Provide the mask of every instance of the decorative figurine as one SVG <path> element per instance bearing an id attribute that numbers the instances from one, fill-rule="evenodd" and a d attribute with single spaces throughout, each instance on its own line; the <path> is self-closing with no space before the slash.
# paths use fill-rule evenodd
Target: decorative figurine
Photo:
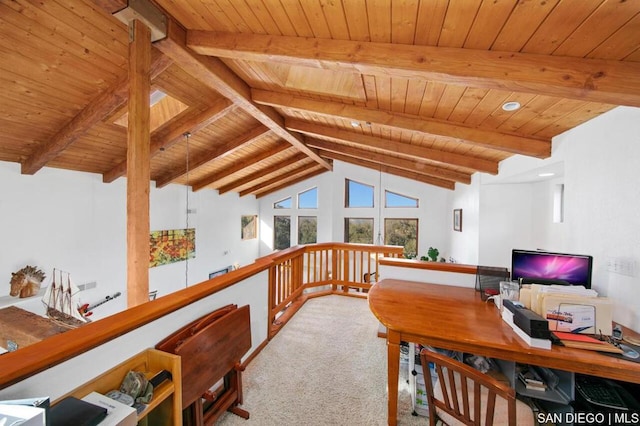
<path id="1" fill-rule="evenodd" d="M 27 266 L 16 272 L 12 273 L 10 295 L 15 297 L 18 296 L 21 298 L 31 297 L 37 294 L 40 288 L 41 284 L 45 277 L 45 273 L 33 266 Z"/>

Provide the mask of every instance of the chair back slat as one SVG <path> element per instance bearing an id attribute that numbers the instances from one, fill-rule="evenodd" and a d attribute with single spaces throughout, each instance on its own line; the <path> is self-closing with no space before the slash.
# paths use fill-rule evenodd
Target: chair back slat
<path id="1" fill-rule="evenodd" d="M 497 396 L 507 401 L 507 416 L 509 426 L 516 426 L 516 407 L 515 392 L 513 388 L 454 359 L 423 348 L 420 354 L 425 380 L 425 384 L 430 415 L 429 420 L 430 425 L 435 425 L 437 413 L 440 409 L 467 426 L 480 425 L 492 426 L 494 422 Z M 438 379 L 438 389 L 432 383 L 429 368 L 431 362 L 434 366 Z M 441 391 L 442 399 L 437 398 L 436 390 Z M 483 406 L 486 409 L 483 422 Z M 473 396 L 473 403 L 468 399 Z M 473 393 L 469 392 L 473 388 Z M 473 405 L 473 410 L 469 409 Z"/>
<path id="2" fill-rule="evenodd" d="M 459 403 L 459 399 L 457 396 L 459 393 L 457 389 L 455 379 L 454 372 L 451 370 L 447 370 L 448 384 L 449 385 L 451 401 L 453 405 L 453 411 L 459 415 L 461 414 L 460 409 Z"/>
<path id="3" fill-rule="evenodd" d="M 479 383 L 478 382 L 474 382 L 474 413 L 480 413 L 481 411 L 481 387 Z M 480 424 L 480 415 L 476 415 L 475 424 L 479 426 Z"/>
<path id="4" fill-rule="evenodd" d="M 496 393 L 492 391 L 488 392 L 487 400 L 487 404 L 486 417 L 485 424 L 488 425 L 492 425 L 493 423 L 496 398 Z M 479 415 L 478 418 L 480 417 Z"/>

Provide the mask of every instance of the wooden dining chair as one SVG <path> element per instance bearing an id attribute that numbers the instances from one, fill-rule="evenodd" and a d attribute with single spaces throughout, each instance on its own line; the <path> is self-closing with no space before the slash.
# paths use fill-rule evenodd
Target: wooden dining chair
<path id="1" fill-rule="evenodd" d="M 421 362 L 424 374 L 429 413 L 429 422 L 431 426 L 435 426 L 438 419 L 450 426 L 459 425 L 506 425 L 513 426 L 530 425 L 534 424 L 533 412 L 529 406 L 515 399 L 515 390 L 507 384 L 496 379 L 452 358 L 432 351 L 428 349 L 423 349 L 420 354 Z M 435 383 L 431 380 L 430 363 L 434 365 L 437 376 Z"/>

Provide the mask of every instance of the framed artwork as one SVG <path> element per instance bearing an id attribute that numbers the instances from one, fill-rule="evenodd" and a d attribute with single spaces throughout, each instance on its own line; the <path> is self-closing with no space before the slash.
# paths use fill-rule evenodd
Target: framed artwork
<path id="1" fill-rule="evenodd" d="M 195 258 L 195 228 L 181 229 L 154 231 L 150 232 L 150 253 L 149 268 L 185 260 L 189 258 Z"/>
<path id="2" fill-rule="evenodd" d="M 257 215 L 242 215 L 241 218 L 241 239 L 246 240 L 253 239 L 257 237 Z"/>
<path id="3" fill-rule="evenodd" d="M 462 232 L 462 209 L 454 209 L 453 212 L 453 230 L 455 231 Z"/>

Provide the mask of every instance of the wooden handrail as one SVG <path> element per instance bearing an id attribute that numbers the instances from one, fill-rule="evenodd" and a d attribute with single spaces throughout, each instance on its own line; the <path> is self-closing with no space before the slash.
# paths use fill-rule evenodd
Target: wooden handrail
<path id="1" fill-rule="evenodd" d="M 470 274 L 475 275 L 477 272 L 477 265 L 439 262 L 428 261 L 424 261 L 413 259 L 389 258 L 382 258 L 378 261 L 381 265 L 390 266 L 396 266 L 406 268 L 410 268 L 430 270 L 459 273 Z"/>
<path id="2" fill-rule="evenodd" d="M 348 293 L 350 288 L 358 288 L 364 291 L 369 289 L 371 285 L 364 277 L 377 273 L 379 259 L 383 256 L 401 256 L 403 252 L 403 247 L 397 246 L 365 244 L 333 243 L 320 243 L 293 247 L 268 255 L 275 264 L 270 268 L 269 281 L 269 297 L 268 306 L 270 323 L 275 326 L 270 330 L 269 336 L 273 337 L 286 321 L 275 320 L 288 309 L 287 319 L 291 317 L 291 306 L 294 311 L 302 305 L 294 302 L 301 299 L 306 289 L 330 285 L 333 292 L 337 292 L 337 288 L 341 285 L 343 294 Z M 319 272 L 316 268 L 322 268 Z"/>
<path id="3" fill-rule="evenodd" d="M 276 306 L 281 308 L 292 300 L 301 295 L 304 289 L 316 286 L 331 284 L 334 290 L 336 285 L 369 288 L 371 284 L 342 278 L 338 279 L 338 265 L 345 265 L 347 261 L 343 259 L 338 262 L 337 253 L 369 252 L 375 255 L 376 263 L 384 256 L 402 256 L 403 247 L 360 244 L 336 243 L 320 243 L 294 247 L 271 254 L 258 259 L 254 263 L 236 270 L 129 309 L 100 320 L 46 339 L 13 352 L 0 355 L 0 390 L 24 379 L 86 352 L 158 319 L 264 271 L 268 271 L 269 280 L 268 303 L 270 319 L 274 318 Z M 318 275 L 322 278 L 316 281 L 315 274 L 309 282 L 304 282 L 305 275 L 303 269 L 304 254 L 326 251 L 334 257 L 321 265 L 324 270 Z M 282 268 L 290 273 L 280 298 L 287 301 L 284 305 L 275 303 L 276 290 L 275 285 L 277 267 L 287 262 L 292 262 L 290 268 Z M 402 261 L 402 259 L 384 258 L 384 262 L 395 261 Z M 329 270 L 333 274 L 329 279 Z"/>
<path id="4" fill-rule="evenodd" d="M 269 258 L 262 258 L 250 265 L 201 283 L 175 292 L 168 296 L 159 298 L 78 328 L 48 338 L 42 341 L 0 356 L 0 390 L 19 381 L 87 351 L 135 329 L 189 305 L 198 300 L 222 290 L 246 278 L 268 269 L 273 264 Z"/>

